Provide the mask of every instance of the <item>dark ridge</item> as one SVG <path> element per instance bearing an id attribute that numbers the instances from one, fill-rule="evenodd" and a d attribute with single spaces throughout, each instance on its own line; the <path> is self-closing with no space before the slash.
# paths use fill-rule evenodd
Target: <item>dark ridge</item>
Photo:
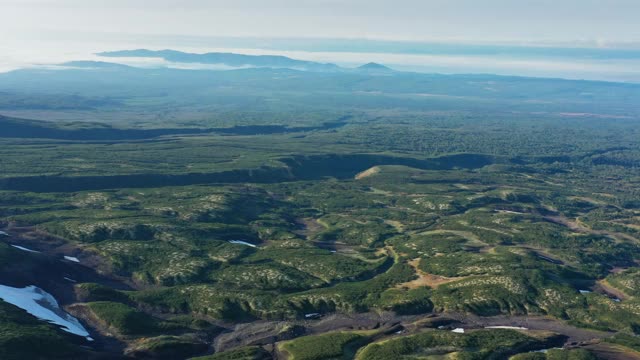
<path id="1" fill-rule="evenodd" d="M 322 63 L 292 59 L 284 56 L 272 55 L 249 55 L 230 53 L 206 53 L 202 54 L 188 53 L 172 50 L 164 50 L 156 51 L 144 49 L 139 49 L 135 50 L 127 50 L 97 53 L 97 55 L 105 57 L 136 57 L 161 58 L 173 62 L 191 63 L 214 64 L 221 64 L 239 67 L 245 66 L 266 67 L 300 68 L 308 70 L 329 71 L 333 71 L 341 69 L 337 65 L 328 63 Z"/>
<path id="2" fill-rule="evenodd" d="M 479 154 L 458 154 L 426 159 L 407 158 L 381 155 L 361 154 L 338 155 L 330 154 L 331 155 L 299 156 L 279 160 L 288 166 L 293 176 L 298 179 L 308 180 L 331 176 L 338 178 L 352 178 L 357 174 L 374 166 L 385 165 L 402 165 L 419 169 L 442 170 L 450 170 L 459 168 L 474 169 L 496 163 L 497 159 L 491 156 Z"/>
<path id="3" fill-rule="evenodd" d="M 365 64 L 357 68 L 358 70 L 371 71 L 377 71 L 390 72 L 394 71 L 394 70 L 388 67 L 378 63 L 372 62 Z"/>
<path id="4" fill-rule="evenodd" d="M 68 192 L 120 188 L 148 188 L 166 186 L 180 186 L 213 183 L 236 183 L 240 182 L 259 183 L 272 183 L 288 181 L 320 179 L 330 177 L 345 179 L 353 178 L 356 174 L 376 165 L 403 165 L 423 169 L 437 169 L 442 170 L 462 168 L 475 169 L 495 163 L 497 159 L 493 157 L 479 154 L 460 154 L 428 159 L 404 158 L 380 155 L 355 154 L 353 155 L 336 155 L 296 156 L 279 160 L 287 166 L 279 167 L 263 167 L 256 169 L 235 170 L 211 173 L 195 173 L 175 175 L 163 174 L 140 174 L 105 176 L 59 176 L 55 175 L 16 177 L 0 179 L 0 190 L 9 190 L 43 192 Z"/>
<path id="5" fill-rule="evenodd" d="M 165 135 L 197 134 L 210 131 L 205 129 L 119 129 L 103 124 L 77 122 L 65 124 L 60 124 L 44 121 L 11 118 L 0 115 L 0 126 L 2 130 L 0 137 L 7 138 L 37 138 L 67 140 L 117 140 L 140 139 L 152 138 Z M 69 127 L 61 127 L 66 124 Z"/>
<path id="6" fill-rule="evenodd" d="M 66 62 L 59 65 L 60 66 L 72 67 L 83 68 L 89 68 L 110 69 L 135 69 L 132 67 L 127 65 L 115 63 L 98 61 L 69 61 L 71 62 Z"/>
<path id="7" fill-rule="evenodd" d="M 226 128 L 172 128 L 150 129 L 121 129 L 102 124 L 81 122 L 67 123 L 62 124 L 44 121 L 11 118 L 0 115 L 0 126 L 2 130 L 0 138 L 37 138 L 63 140 L 81 140 L 90 141 L 101 140 L 105 141 L 114 140 L 140 140 L 172 135 L 194 135 L 208 133 L 216 133 L 226 135 L 255 135 L 291 133 L 334 129 L 346 125 L 345 121 L 351 117 L 344 117 L 332 122 L 328 122 L 319 126 L 297 127 L 290 127 L 279 125 L 261 125 L 237 126 Z"/>
<path id="8" fill-rule="evenodd" d="M 100 176 L 58 176 L 52 175 L 19 177 L 0 179 L 0 189 L 8 189 L 39 192 L 67 192 L 119 188 L 147 188 L 167 186 L 181 186 L 197 184 L 216 183 L 254 182 L 259 183 L 271 183 L 290 180 L 285 168 L 261 168 L 263 169 L 236 170 L 213 173 L 194 173 L 177 175 L 157 174 L 143 174 Z"/>
<path id="9" fill-rule="evenodd" d="M 121 101 L 106 97 L 87 97 L 76 95 L 50 94 L 30 94 L 0 91 L 0 109 L 23 109 L 66 110 L 75 109 L 90 110 L 108 106 L 122 106 Z"/>

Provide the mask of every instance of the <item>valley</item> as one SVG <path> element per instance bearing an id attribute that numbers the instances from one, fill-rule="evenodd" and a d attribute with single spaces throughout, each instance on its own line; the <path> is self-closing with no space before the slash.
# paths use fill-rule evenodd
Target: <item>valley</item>
<path id="1" fill-rule="evenodd" d="M 0 107 L 0 183 L 0 289 L 45 291 L 87 331 L 93 342 L 19 309 L 0 293 L 0 357 L 4 359 L 362 359 L 638 359 L 640 326 L 640 126 L 640 86 L 631 84 L 475 75 L 410 74 L 372 66 L 359 70 L 255 68 L 226 71 L 141 68 L 85 63 L 54 70 L 22 70 L 0 74 L 0 88 L 10 100 Z"/>

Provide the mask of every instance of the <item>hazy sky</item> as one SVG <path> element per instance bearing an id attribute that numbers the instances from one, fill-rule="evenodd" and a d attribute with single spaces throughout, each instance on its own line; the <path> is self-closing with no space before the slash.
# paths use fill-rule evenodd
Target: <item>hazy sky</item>
<path id="1" fill-rule="evenodd" d="M 95 52 L 136 48 L 162 49 L 167 48 L 195 52 L 237 52 L 255 54 L 279 54 L 301 59 L 336 63 L 346 66 L 356 66 L 373 60 L 403 70 L 450 73 L 484 73 L 640 82 L 640 0 L 226 0 L 0 0 L 0 72 L 26 67 L 61 63 L 72 60 L 103 60 L 95 57 Z M 577 54 L 569 52 L 554 55 L 552 50 L 528 47 L 531 51 L 490 47 L 479 53 L 473 46 L 491 43 L 513 45 L 550 45 L 558 47 L 593 47 L 602 53 Z M 426 41 L 422 44 L 338 39 L 370 39 Z M 435 42 L 452 44 L 439 49 Z"/>
<path id="2" fill-rule="evenodd" d="M 217 36 L 316 37 L 349 38 L 372 38 L 418 40 L 507 41 L 527 42 L 532 41 L 555 41 L 564 42 L 578 40 L 594 41 L 602 45 L 614 42 L 640 41 L 640 26 L 638 22 L 640 11 L 640 1 L 636 0 L 227 0 L 0 0 L 0 41 L 21 36 L 27 33 L 50 37 L 58 31 Z"/>

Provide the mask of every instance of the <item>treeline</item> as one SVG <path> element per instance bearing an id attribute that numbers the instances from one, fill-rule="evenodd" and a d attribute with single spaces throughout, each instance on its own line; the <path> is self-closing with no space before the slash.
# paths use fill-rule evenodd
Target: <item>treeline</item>
<path id="1" fill-rule="evenodd" d="M 61 126 L 57 124 L 38 121 L 10 118 L 0 115 L 0 126 L 2 130 L 0 137 L 9 138 L 36 138 L 85 141 L 102 140 L 126 140 L 147 139 L 170 135 L 192 135 L 208 133 L 216 133 L 230 135 L 255 135 L 280 134 L 334 129 L 345 125 L 344 121 L 329 122 L 316 126 L 291 127 L 279 125 L 243 125 L 224 128 L 170 128 L 148 129 L 121 129 L 102 124 L 77 122 Z"/>
<path id="2" fill-rule="evenodd" d="M 24 94 L 5 92 L 0 92 L 0 109 L 10 109 L 14 110 L 18 109 L 57 110 L 90 110 L 103 107 L 116 106 L 120 106 L 123 104 L 120 101 L 106 97 L 92 97 L 90 98 L 77 95 L 51 94 Z"/>
<path id="3" fill-rule="evenodd" d="M 279 159 L 286 167 L 266 167 L 206 173 L 192 173 L 176 175 L 166 174 L 140 174 L 101 176 L 62 176 L 52 175 L 15 177 L 0 179 L 0 189 L 39 192 L 70 192 L 88 190 L 126 188 L 148 188 L 166 186 L 180 186 L 197 184 L 250 182 L 257 183 L 274 183 L 283 181 L 320 179 L 326 177 L 351 178 L 360 172 L 377 165 L 403 165 L 423 169 L 443 170 L 461 168 L 479 168 L 493 163 L 497 160 L 493 157 L 477 154 L 462 154 L 430 159 L 422 159 L 363 154 L 333 155 L 301 156 Z"/>

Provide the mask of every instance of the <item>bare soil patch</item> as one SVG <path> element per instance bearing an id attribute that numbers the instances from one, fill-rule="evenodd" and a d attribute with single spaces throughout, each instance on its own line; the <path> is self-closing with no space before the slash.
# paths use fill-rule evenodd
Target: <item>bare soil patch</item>
<path id="1" fill-rule="evenodd" d="M 614 287 L 605 280 L 599 280 L 594 288 L 595 291 L 604 293 L 605 294 L 611 297 L 611 296 L 621 300 L 626 300 L 629 296 L 622 291 Z"/>
<path id="2" fill-rule="evenodd" d="M 414 280 L 396 285 L 397 288 L 408 288 L 412 289 L 427 286 L 434 288 L 436 288 L 441 285 L 452 282 L 464 279 L 466 277 L 458 277 L 452 278 L 435 275 L 426 273 L 419 269 L 419 265 L 421 258 L 417 258 L 412 260 L 408 262 L 414 269 L 418 278 Z"/>
<path id="3" fill-rule="evenodd" d="M 326 228 L 316 219 L 310 218 L 300 218 L 295 221 L 299 225 L 299 229 L 293 232 L 299 235 L 303 236 L 308 239 L 314 235 L 320 232 Z"/>
<path id="4" fill-rule="evenodd" d="M 374 166 L 364 171 L 357 174 L 356 173 L 355 179 L 358 180 L 363 179 L 370 176 L 374 175 L 380 172 L 381 171 L 380 167 L 376 166 Z"/>

